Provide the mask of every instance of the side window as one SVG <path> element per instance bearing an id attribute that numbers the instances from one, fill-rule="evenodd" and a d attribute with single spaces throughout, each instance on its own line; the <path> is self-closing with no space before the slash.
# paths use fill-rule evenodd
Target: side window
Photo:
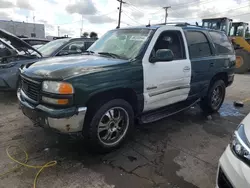
<path id="1" fill-rule="evenodd" d="M 83 52 L 84 50 L 85 52 L 85 48 L 84 41 L 75 41 L 71 43 L 64 47 L 59 53 L 61 55 L 74 54 L 78 54 Z"/>
<path id="2" fill-rule="evenodd" d="M 151 53 L 151 57 L 154 57 L 157 50 L 162 49 L 168 49 L 172 51 L 174 55 L 174 60 L 186 59 L 183 39 L 180 31 L 166 31 L 162 33 L 161 33 L 155 44 L 155 45 Z"/>
<path id="3" fill-rule="evenodd" d="M 194 31 L 187 31 L 186 34 L 187 41 L 189 49 L 190 57 L 191 58 L 195 58 L 211 56 L 212 54 L 210 46 L 206 36 L 202 32 Z"/>
<path id="4" fill-rule="evenodd" d="M 95 42 L 89 41 L 87 42 L 85 42 L 85 50 L 86 50 Z"/>
<path id="5" fill-rule="evenodd" d="M 233 50 L 232 45 L 229 41 L 228 37 L 224 34 L 224 33 L 211 31 L 209 32 L 213 41 L 215 45 L 216 50 L 218 54 L 233 54 Z"/>

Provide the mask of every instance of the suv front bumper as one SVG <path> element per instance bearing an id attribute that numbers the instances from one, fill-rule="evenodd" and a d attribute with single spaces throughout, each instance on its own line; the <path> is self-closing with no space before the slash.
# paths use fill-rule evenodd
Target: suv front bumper
<path id="1" fill-rule="evenodd" d="M 60 133 L 75 133 L 80 132 L 82 131 L 85 118 L 87 109 L 86 107 L 74 107 L 62 109 L 55 109 L 47 107 L 43 105 L 39 104 L 36 106 L 31 105 L 26 99 L 29 97 L 21 90 L 17 92 L 17 95 L 23 114 L 36 124 L 42 127 L 52 129 Z"/>

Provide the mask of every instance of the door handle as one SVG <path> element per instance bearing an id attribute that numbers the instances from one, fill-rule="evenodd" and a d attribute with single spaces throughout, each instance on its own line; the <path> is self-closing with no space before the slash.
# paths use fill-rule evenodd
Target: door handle
<path id="1" fill-rule="evenodd" d="M 183 69 L 183 72 L 187 72 L 190 71 L 190 67 L 189 66 L 185 66 Z"/>
<path id="2" fill-rule="evenodd" d="M 214 67 L 214 63 L 210 63 L 210 67 Z"/>

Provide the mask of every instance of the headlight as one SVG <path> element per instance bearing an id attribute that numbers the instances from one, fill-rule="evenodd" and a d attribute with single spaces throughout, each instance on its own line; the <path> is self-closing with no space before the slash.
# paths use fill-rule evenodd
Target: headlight
<path id="1" fill-rule="evenodd" d="M 235 132 L 234 134 L 230 145 L 233 152 L 240 158 L 245 161 L 250 162 L 250 148 L 248 144 L 248 141 L 246 137 L 244 129 L 244 125 L 242 123 Z"/>
<path id="2" fill-rule="evenodd" d="M 44 81 L 42 85 L 42 90 L 49 93 L 60 94 L 73 94 L 74 92 L 73 86 L 70 84 L 65 82 L 49 81 Z"/>

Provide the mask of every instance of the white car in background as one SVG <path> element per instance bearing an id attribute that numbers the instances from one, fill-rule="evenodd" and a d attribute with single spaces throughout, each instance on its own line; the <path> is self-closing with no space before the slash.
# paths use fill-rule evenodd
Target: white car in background
<path id="1" fill-rule="evenodd" d="M 218 188 L 250 188 L 250 115 L 249 113 L 237 128 L 233 135 L 231 142 L 226 149 L 219 161 L 218 171 L 217 175 L 216 186 Z"/>

